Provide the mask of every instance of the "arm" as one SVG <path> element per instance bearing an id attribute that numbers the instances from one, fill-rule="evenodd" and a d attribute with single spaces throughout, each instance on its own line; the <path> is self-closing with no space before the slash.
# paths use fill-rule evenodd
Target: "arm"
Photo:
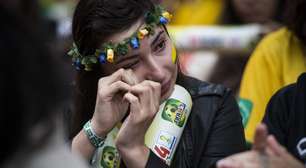
<path id="1" fill-rule="evenodd" d="M 124 99 L 129 102 L 130 106 L 130 110 L 128 116 L 123 123 L 118 134 L 116 142 L 116 146 L 123 160 L 127 167 L 134 168 L 143 168 L 146 166 L 149 159 L 150 152 L 149 148 L 145 146 L 144 141 L 145 134 L 150 125 L 159 109 L 160 98 L 161 94 L 161 87 L 159 83 L 146 80 L 136 85 L 131 87 L 130 91 L 124 95 Z"/>
<path id="2" fill-rule="evenodd" d="M 120 122 L 126 113 L 128 108 L 128 102 L 123 101 L 121 94 L 129 91 L 131 86 L 136 83 L 133 74 L 129 71 L 121 69 L 111 75 L 106 77 L 101 78 L 98 83 L 98 87 L 95 110 L 91 120 L 93 131 L 100 137 L 105 137 L 112 129 L 118 122 Z M 72 152 L 80 153 L 84 158 L 90 161 L 95 150 L 95 148 L 90 142 L 88 138 L 82 129 L 73 139 L 72 144 Z"/>
<path id="3" fill-rule="evenodd" d="M 288 122 L 290 110 L 292 110 L 289 108 L 294 106 L 293 102 L 294 100 L 294 93 L 296 89 L 296 85 L 290 85 L 286 87 L 277 92 L 271 99 L 267 107 L 265 115 L 263 121 L 267 126 L 269 133 L 275 136 L 279 143 L 283 145 L 285 145 L 287 134 L 288 136 L 288 128 L 290 127 Z"/>

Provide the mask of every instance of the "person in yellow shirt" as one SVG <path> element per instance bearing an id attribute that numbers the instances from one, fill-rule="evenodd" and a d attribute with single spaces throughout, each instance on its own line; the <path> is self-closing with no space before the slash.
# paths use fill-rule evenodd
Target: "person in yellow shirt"
<path id="1" fill-rule="evenodd" d="M 286 22 L 287 28 L 283 28 L 265 37 L 257 47 L 250 59 L 244 72 L 240 90 L 239 106 L 243 118 L 243 122 L 245 129 L 245 135 L 248 142 L 253 142 L 254 131 L 258 123 L 260 123 L 264 115 L 266 106 L 271 96 L 279 89 L 284 86 L 295 82 L 295 81 L 300 74 L 306 70 L 305 54 L 306 34 L 305 28 L 306 20 L 306 12 L 305 7 L 300 7 L 299 3 L 306 3 L 302 0 L 291 1 L 288 11 L 288 17 Z"/>

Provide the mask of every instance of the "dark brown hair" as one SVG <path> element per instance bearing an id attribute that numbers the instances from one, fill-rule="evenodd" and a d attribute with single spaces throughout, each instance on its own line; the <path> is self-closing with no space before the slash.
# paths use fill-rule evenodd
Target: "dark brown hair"
<path id="1" fill-rule="evenodd" d="M 306 0 L 295 0 L 291 1 L 288 1 L 287 5 L 286 18 L 286 25 L 290 31 L 292 31 L 295 35 L 303 44 L 304 45 L 306 45 Z"/>
<path id="2" fill-rule="evenodd" d="M 115 34 L 123 31 L 129 28 L 140 19 L 146 15 L 144 14 L 154 8 L 154 3 L 150 0 L 80 0 L 77 6 L 74 14 L 72 27 L 73 39 L 78 47 L 80 53 L 84 55 L 92 54 L 98 46 L 111 36 Z M 97 84 L 100 77 L 104 76 L 104 75 L 100 68 L 97 66 L 93 67 L 93 71 L 87 72 L 83 71 L 79 71 L 76 78 L 76 82 L 74 100 L 74 108 L 72 109 L 71 128 L 69 137 L 72 138 L 81 130 L 83 124 L 91 118 L 94 112 L 97 88 Z"/>

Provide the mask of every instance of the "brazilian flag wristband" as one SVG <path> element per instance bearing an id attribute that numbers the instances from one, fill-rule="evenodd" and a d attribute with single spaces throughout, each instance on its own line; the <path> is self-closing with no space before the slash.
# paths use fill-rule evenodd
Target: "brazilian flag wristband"
<path id="1" fill-rule="evenodd" d="M 90 120 L 88 121 L 87 121 L 85 125 L 84 124 L 83 129 L 87 137 L 93 146 L 97 148 L 102 147 L 105 141 L 106 137 L 100 137 L 93 131 Z"/>

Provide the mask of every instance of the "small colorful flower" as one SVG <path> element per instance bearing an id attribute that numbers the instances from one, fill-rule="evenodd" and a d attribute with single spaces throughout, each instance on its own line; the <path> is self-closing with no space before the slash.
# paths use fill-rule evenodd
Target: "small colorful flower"
<path id="1" fill-rule="evenodd" d="M 163 11 L 162 16 L 168 20 L 168 22 L 171 21 L 172 17 L 172 15 L 168 12 L 164 12 Z"/>
<path id="2" fill-rule="evenodd" d="M 81 70 L 81 65 L 82 67 L 81 62 L 79 58 L 75 60 L 74 65 L 75 66 L 77 70 Z"/>
<path id="3" fill-rule="evenodd" d="M 168 22 L 168 20 L 164 17 L 160 17 L 160 24 L 167 24 Z"/>
<path id="4" fill-rule="evenodd" d="M 106 56 L 104 52 L 102 53 L 100 53 L 98 59 L 101 64 L 107 63 L 106 62 Z"/>
<path id="5" fill-rule="evenodd" d="M 114 53 L 113 49 L 107 49 L 107 61 L 111 63 L 113 63 L 114 59 Z"/>
<path id="6" fill-rule="evenodd" d="M 134 50 L 135 49 L 139 48 L 139 42 L 138 38 L 134 37 L 132 37 L 130 41 L 131 46 Z"/>
<path id="7" fill-rule="evenodd" d="M 139 30 L 138 34 L 138 38 L 141 39 L 143 39 L 147 34 L 148 36 L 149 32 L 146 28 Z"/>

